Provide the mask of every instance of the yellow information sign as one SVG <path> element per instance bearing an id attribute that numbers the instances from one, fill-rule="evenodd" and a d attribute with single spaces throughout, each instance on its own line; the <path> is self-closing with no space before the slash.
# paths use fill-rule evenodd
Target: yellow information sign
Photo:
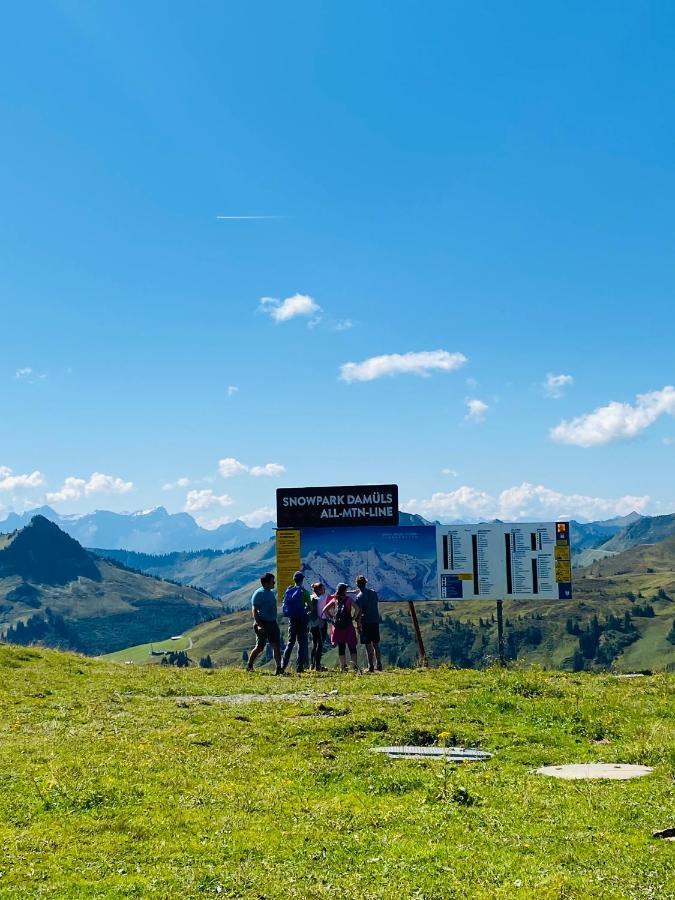
<path id="1" fill-rule="evenodd" d="M 556 582 L 561 583 L 571 582 L 571 567 L 570 548 L 569 544 L 557 543 L 554 549 L 555 567 L 555 574 Z"/>
<path id="2" fill-rule="evenodd" d="M 276 573 L 278 597 L 281 601 L 283 593 L 287 587 L 293 583 L 293 574 L 301 568 L 301 553 L 300 530 L 284 530 L 276 531 Z"/>

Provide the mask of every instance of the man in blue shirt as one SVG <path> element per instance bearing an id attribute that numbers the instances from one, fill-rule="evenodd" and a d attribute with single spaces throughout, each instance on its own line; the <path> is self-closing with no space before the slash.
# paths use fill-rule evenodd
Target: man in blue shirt
<path id="1" fill-rule="evenodd" d="M 251 600 L 252 613 L 256 638 L 256 644 L 249 657 L 246 669 L 252 673 L 255 660 L 264 649 L 269 640 L 276 666 L 275 675 L 282 675 L 280 643 L 280 631 L 277 621 L 277 598 L 273 591 L 275 583 L 275 576 L 269 572 L 260 577 L 261 585 L 253 594 Z"/>
<path id="2" fill-rule="evenodd" d="M 360 633 L 361 643 L 365 645 L 368 658 L 368 672 L 382 671 L 382 664 L 380 648 L 380 634 L 379 629 L 380 617 L 378 605 L 378 595 L 374 590 L 367 588 L 367 579 L 361 574 L 356 580 L 358 591 L 355 601 L 358 610 L 357 623 Z"/>
<path id="3" fill-rule="evenodd" d="M 309 592 L 303 587 L 304 575 L 303 571 L 295 571 L 293 578 L 295 582 L 286 589 L 282 608 L 283 615 L 289 619 L 288 634 L 282 662 L 282 669 L 284 673 L 288 666 L 293 648 L 297 640 L 298 646 L 296 669 L 298 674 L 302 673 L 306 667 L 308 660 L 308 626 L 311 603 Z"/>

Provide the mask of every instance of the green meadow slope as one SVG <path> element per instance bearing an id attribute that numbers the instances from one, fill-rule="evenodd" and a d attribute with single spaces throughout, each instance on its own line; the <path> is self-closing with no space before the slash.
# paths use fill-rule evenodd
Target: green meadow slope
<path id="1" fill-rule="evenodd" d="M 6 634 L 20 643 L 32 641 L 82 651 L 93 655 L 144 642 L 168 638 L 222 612 L 222 602 L 202 591 L 168 582 L 129 570 L 114 562 L 96 557 L 44 517 L 37 516 L 21 530 L 1 537 L 0 546 L 0 635 Z"/>
<path id="2" fill-rule="evenodd" d="M 669 640 L 675 619 L 675 603 L 658 598 L 648 601 L 654 612 L 654 618 L 633 615 L 643 600 L 630 601 L 622 590 L 602 579 L 588 578 L 577 581 L 575 599 L 570 601 L 508 601 L 504 603 L 506 643 L 510 664 L 573 669 L 575 651 L 579 650 L 579 637 L 567 631 L 570 620 L 587 628 L 595 615 L 602 623 L 608 615 L 622 620 L 628 612 L 631 616 L 631 643 L 603 660 L 589 659 L 584 661 L 584 668 L 608 668 L 626 672 L 675 669 L 675 644 Z M 433 602 L 415 604 L 427 655 L 432 665 L 453 663 L 460 666 L 484 667 L 498 660 L 497 630 L 494 601 L 466 601 L 452 604 Z M 208 655 L 215 665 L 240 665 L 254 642 L 250 612 L 246 610 L 209 620 L 185 633 L 193 643 L 188 655 L 195 664 Z M 380 606 L 384 621 L 381 626 L 383 656 L 387 665 L 410 667 L 417 664 L 417 646 L 407 604 L 385 603 Z M 149 645 L 119 651 L 108 658 L 157 665 L 161 660 L 152 656 Z M 331 650 L 324 658 L 324 665 L 336 665 L 335 652 Z M 281 620 L 283 634 L 286 621 Z"/>
<path id="3" fill-rule="evenodd" d="M 674 822 L 673 675 L 628 679 L 607 675 L 489 670 L 392 671 L 375 677 L 327 674 L 280 679 L 228 669 L 214 671 L 116 665 L 56 651 L 0 646 L 0 897 L 23 898 L 225 897 L 300 900 L 341 897 L 368 900 L 427 898 L 575 900 L 674 898 L 673 845 L 651 835 Z M 654 767 L 650 776 L 630 782 L 564 782 L 535 775 L 537 765 L 591 761 L 637 763 Z M 479 746 L 495 755 L 488 762 L 455 764 L 426 760 L 392 760 L 369 751 L 378 745 L 437 743 Z"/>
<path id="4" fill-rule="evenodd" d="M 574 598 L 569 601 L 504 601 L 508 660 L 568 669 L 579 668 L 630 671 L 675 669 L 675 536 L 651 545 L 642 545 L 594 562 L 588 567 L 574 570 Z M 498 655 L 494 601 L 418 602 L 417 610 L 427 654 L 434 664 L 451 662 L 461 666 L 484 666 L 493 663 Z M 190 658 L 196 662 L 209 654 L 216 665 L 239 665 L 252 643 L 250 614 L 247 609 L 203 623 L 188 633 L 193 643 Z M 229 579 L 238 578 L 236 589 L 223 597 L 223 603 L 232 610 L 247 607 L 252 590 L 257 586 L 254 572 L 274 567 L 269 548 L 259 546 L 216 556 L 208 563 L 220 577 L 226 572 Z M 407 604 L 383 602 L 383 649 L 388 663 L 406 667 L 417 664 L 417 649 Z M 593 651 L 579 659 L 583 631 L 592 628 L 595 617 L 603 633 Z M 116 659 L 150 662 L 159 661 L 137 647 L 114 654 Z M 186 563 L 196 566 L 193 577 L 206 563 L 196 556 L 189 560 L 174 561 L 184 577 Z M 333 662 L 330 652 L 325 661 L 330 666 Z M 238 575 L 242 562 L 244 578 Z"/>

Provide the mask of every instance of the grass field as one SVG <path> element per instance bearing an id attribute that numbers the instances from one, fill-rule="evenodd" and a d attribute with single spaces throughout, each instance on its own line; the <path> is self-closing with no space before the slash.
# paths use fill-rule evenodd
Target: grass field
<path id="1" fill-rule="evenodd" d="M 136 664 L 148 662 L 161 662 L 161 657 L 153 657 L 152 651 L 170 651 L 177 652 L 191 648 L 191 641 L 187 635 L 176 636 L 175 640 L 171 638 L 167 640 L 138 645 L 106 655 L 102 658 L 109 661 L 118 662 L 132 662 Z"/>
<path id="2" fill-rule="evenodd" d="M 464 670 L 394 671 L 372 676 L 324 674 L 275 679 L 264 670 L 251 675 L 232 669 L 209 670 L 127 666 L 57 652 L 0 645 L 0 897 L 116 898 L 125 897 L 334 898 L 657 898 L 675 898 L 674 845 L 651 836 L 653 830 L 674 824 L 675 790 L 674 676 L 662 674 L 636 679 L 530 670 Z M 532 773 L 541 764 L 586 761 L 642 763 L 655 767 L 652 776 L 629 782 L 561 782 Z M 379 744 L 437 742 L 481 747 L 495 754 L 489 762 L 457 765 L 422 760 L 396 761 L 368 752 Z M 247 694 L 239 704 L 209 700 L 233 694 Z M 273 702 L 249 702 L 252 695 L 277 697 Z"/>

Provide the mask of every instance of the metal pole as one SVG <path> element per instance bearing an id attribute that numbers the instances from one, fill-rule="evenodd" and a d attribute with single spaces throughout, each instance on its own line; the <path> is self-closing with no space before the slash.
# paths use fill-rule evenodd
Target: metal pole
<path id="1" fill-rule="evenodd" d="M 414 602 L 410 599 L 408 602 L 410 613 L 412 619 L 418 646 L 420 658 L 420 665 L 426 669 L 429 665 L 421 633 L 416 613 Z"/>
<path id="2" fill-rule="evenodd" d="M 497 599 L 497 615 L 498 637 L 499 659 L 502 666 L 506 665 L 504 642 L 503 611 L 502 607 L 503 603 L 502 599 Z"/>

